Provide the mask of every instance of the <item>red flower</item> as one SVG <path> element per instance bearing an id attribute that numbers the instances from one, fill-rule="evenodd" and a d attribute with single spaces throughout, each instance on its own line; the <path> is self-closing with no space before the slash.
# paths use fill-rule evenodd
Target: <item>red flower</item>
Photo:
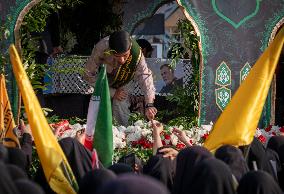
<path id="1" fill-rule="evenodd" d="M 134 148 L 137 144 L 138 146 L 138 141 L 132 141 L 131 143 Z"/>
<path id="2" fill-rule="evenodd" d="M 179 150 L 184 148 L 185 146 L 185 144 L 181 143 L 177 143 L 176 148 L 179 149 Z"/>
<path id="3" fill-rule="evenodd" d="M 166 140 L 170 140 L 171 138 L 169 134 L 165 134 L 164 137 Z"/>
<path id="4" fill-rule="evenodd" d="M 284 126 L 283 126 L 278 130 L 283 133 L 284 133 Z"/>
<path id="5" fill-rule="evenodd" d="M 154 147 L 153 146 L 151 142 L 146 139 L 142 137 L 142 138 L 137 141 L 135 141 L 131 142 L 131 143 L 133 147 L 140 146 L 145 149 L 150 148 Z"/>
<path id="6" fill-rule="evenodd" d="M 268 132 L 272 129 L 272 125 L 270 125 L 264 130 L 267 132 Z"/>
<path id="7" fill-rule="evenodd" d="M 162 144 L 165 145 L 166 145 L 166 144 L 165 140 L 162 140 Z"/>
<path id="8" fill-rule="evenodd" d="M 271 134 L 274 136 L 277 134 L 273 131 Z"/>
<path id="9" fill-rule="evenodd" d="M 266 137 L 262 135 L 258 136 L 258 139 L 263 143 L 267 142 L 266 141 Z"/>
<path id="10" fill-rule="evenodd" d="M 208 138 L 209 134 L 207 133 L 202 136 L 202 137 L 204 140 Z"/>
<path id="11" fill-rule="evenodd" d="M 190 138 L 189 142 L 192 146 L 193 143 L 192 138 L 191 140 Z"/>
<path id="12" fill-rule="evenodd" d="M 145 141 L 143 145 L 141 146 L 145 149 L 150 148 L 152 148 L 152 143 L 148 141 Z"/>

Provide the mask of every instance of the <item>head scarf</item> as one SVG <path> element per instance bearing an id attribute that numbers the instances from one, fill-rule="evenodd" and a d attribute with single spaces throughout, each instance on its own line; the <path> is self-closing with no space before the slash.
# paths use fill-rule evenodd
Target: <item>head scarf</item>
<path id="1" fill-rule="evenodd" d="M 96 170 L 89 171 L 81 180 L 79 184 L 79 193 L 77 194 L 96 194 L 101 187 L 109 181 L 110 181 L 116 178 L 116 176 L 112 171 L 105 169 L 94 169 Z"/>
<path id="2" fill-rule="evenodd" d="M 253 161 L 255 161 L 257 165 L 257 169 L 259 170 L 263 170 L 269 173 L 270 174 L 277 180 L 277 176 L 273 167 L 270 161 L 271 160 L 276 162 L 276 170 L 277 172 L 279 168 L 279 160 L 277 154 L 272 150 L 268 148 L 265 150 L 264 146 L 262 144 L 258 139 L 254 137 L 253 141 L 250 146 L 247 162 L 250 170 L 255 170 L 253 166 Z"/>
<path id="3" fill-rule="evenodd" d="M 21 192 L 18 192 L 17 188 L 12 179 L 10 175 L 8 169 L 7 171 L 7 166 L 2 162 L 0 162 L 0 173 L 1 171 L 0 180 L 0 193 L 3 194 L 17 194 Z"/>
<path id="4" fill-rule="evenodd" d="M 247 161 L 249 169 L 252 170 L 254 170 L 253 163 L 255 161 L 258 169 L 262 169 L 262 164 L 265 157 L 265 149 L 261 142 L 256 138 L 254 136 L 254 138 L 251 144 L 250 145 Z"/>
<path id="5" fill-rule="evenodd" d="M 157 179 L 158 180 L 165 184 L 165 186 L 167 186 L 170 191 L 172 191 L 173 183 L 175 175 L 175 170 L 176 166 L 175 159 L 174 161 L 169 158 L 164 158 L 161 154 L 157 154 L 159 155 L 152 156 L 148 161 L 143 167 L 143 173 Z"/>
<path id="6" fill-rule="evenodd" d="M 141 172 L 143 167 L 142 162 L 135 154 L 136 153 L 131 153 L 119 159 L 118 163 L 124 163 L 132 167 L 133 169 L 136 173 L 140 173 Z"/>
<path id="7" fill-rule="evenodd" d="M 13 164 L 19 167 L 26 172 L 27 172 L 28 166 L 28 162 L 26 154 L 25 154 L 21 149 L 17 148 L 10 147 L 6 149 L 8 149 L 8 163 Z"/>
<path id="8" fill-rule="evenodd" d="M 5 162 L 9 161 L 8 160 L 8 151 L 6 147 L 2 144 L 0 144 L 0 161 Z"/>
<path id="9" fill-rule="evenodd" d="M 267 172 L 274 177 L 275 180 L 278 181 L 278 174 L 281 170 L 281 163 L 278 155 L 274 150 L 267 148 L 266 147 L 265 156 L 265 163 L 263 165 L 263 170 Z"/>
<path id="10" fill-rule="evenodd" d="M 126 173 L 134 172 L 131 166 L 123 163 L 118 163 L 111 165 L 108 169 L 115 173 L 117 175 L 121 174 Z"/>
<path id="11" fill-rule="evenodd" d="M 269 148 L 273 150 L 278 153 L 280 152 L 278 151 L 280 146 L 283 145 L 284 145 L 284 136 L 272 136 L 269 140 L 267 144 L 267 148 Z"/>
<path id="12" fill-rule="evenodd" d="M 263 171 L 251 171 L 244 175 L 240 181 L 237 191 L 238 194 L 282 194 L 282 192 L 280 188 L 271 176 L 267 173 Z"/>
<path id="13" fill-rule="evenodd" d="M 173 192 L 175 194 L 180 194 L 187 193 L 188 187 L 188 185 L 191 180 L 193 173 L 193 171 L 198 163 L 204 160 L 204 159 L 213 157 L 213 156 L 206 148 L 199 146 L 191 146 L 193 147 L 188 147 L 180 151 L 177 157 L 176 162 L 176 176 L 175 176 Z"/>
<path id="14" fill-rule="evenodd" d="M 46 194 L 56 194 L 51 188 L 49 184 L 46 179 L 42 166 L 40 165 L 36 172 L 36 174 L 35 174 L 33 179 L 36 183 L 40 185 L 43 190 L 44 190 Z"/>
<path id="15" fill-rule="evenodd" d="M 166 187 L 161 183 L 153 178 L 141 175 L 129 174 L 125 174 L 123 175 L 122 175 L 116 179 L 111 181 L 104 185 L 100 191 L 97 193 L 102 194 L 169 194 L 169 193 Z"/>
<path id="16" fill-rule="evenodd" d="M 235 194 L 233 178 L 232 174 L 229 168 L 225 163 L 220 160 L 213 158 L 209 158 L 200 162 L 195 168 L 193 173 L 193 177 L 187 187 L 187 191 L 184 193 L 197 194 Z"/>
<path id="17" fill-rule="evenodd" d="M 19 179 L 21 180 L 16 180 L 15 183 L 16 187 L 17 187 L 21 194 L 44 194 L 44 192 L 42 188 L 40 186 L 33 182 L 26 179 Z"/>
<path id="18" fill-rule="evenodd" d="M 284 189 L 284 145 L 281 145 L 278 150 L 279 152 L 279 157 L 281 165 L 281 170 L 278 174 L 278 178 L 279 184 L 283 191 Z"/>
<path id="19" fill-rule="evenodd" d="M 279 153 L 278 153 L 280 161 L 281 161 L 282 167 L 284 167 L 284 145 L 281 145 L 278 150 L 279 150 Z"/>
<path id="20" fill-rule="evenodd" d="M 82 145 L 77 139 L 69 137 L 68 137 L 59 141 L 59 143 L 71 167 L 75 177 L 78 182 L 79 182 L 81 178 L 85 175 L 85 173 L 91 170 L 92 168 L 92 156 L 91 152 Z"/>
<path id="21" fill-rule="evenodd" d="M 6 166 L 11 177 L 13 181 L 20 179 L 28 179 L 28 176 L 27 175 L 22 169 L 15 165 L 10 164 L 6 164 Z"/>
<path id="22" fill-rule="evenodd" d="M 215 157 L 221 160 L 227 164 L 238 181 L 239 181 L 244 174 L 249 170 L 246 162 L 240 149 L 237 148 L 231 145 L 224 145 L 222 146 L 216 150 L 215 155 Z"/>

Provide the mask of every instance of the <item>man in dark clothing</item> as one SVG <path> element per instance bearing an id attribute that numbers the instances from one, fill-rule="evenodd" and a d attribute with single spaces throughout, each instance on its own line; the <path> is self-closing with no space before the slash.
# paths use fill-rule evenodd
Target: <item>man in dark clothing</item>
<path id="1" fill-rule="evenodd" d="M 175 77 L 174 72 L 174 70 L 169 64 L 165 64 L 160 67 L 161 75 L 166 85 L 160 90 L 160 93 L 172 93 L 175 88 L 177 87 L 181 87 L 183 86 L 183 82 L 182 78 L 179 79 Z"/>

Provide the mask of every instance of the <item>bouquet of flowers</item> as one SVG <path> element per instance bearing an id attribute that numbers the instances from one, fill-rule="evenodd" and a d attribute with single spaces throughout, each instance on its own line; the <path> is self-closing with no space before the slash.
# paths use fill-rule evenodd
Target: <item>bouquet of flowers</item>
<path id="1" fill-rule="evenodd" d="M 269 126 L 264 129 L 261 129 L 257 128 L 255 136 L 256 137 L 266 146 L 268 141 L 270 138 L 270 137 L 278 135 L 283 135 L 284 131 L 284 126 L 281 126 L 283 127 L 269 125 Z"/>
<path id="2" fill-rule="evenodd" d="M 144 161 L 147 161 L 150 156 L 152 155 L 153 141 L 151 122 L 147 122 L 143 120 L 138 120 L 131 125 L 127 127 L 123 126 L 112 126 L 113 133 L 113 137 L 114 161 L 118 161 L 121 156 L 126 155 L 133 152 L 140 158 Z M 178 126 L 172 126 L 164 125 L 162 134 L 160 134 L 163 145 L 173 146 L 172 147 L 178 150 L 182 149 L 186 146 L 176 135 L 175 131 L 183 131 L 186 137 L 185 138 L 189 145 L 202 145 L 205 140 L 208 136 L 213 126 L 212 122 L 208 125 L 202 125 L 199 127 L 193 127 L 189 129 L 185 129 L 182 125 Z M 50 124 L 59 140 L 66 137 L 75 137 L 78 132 L 85 129 L 87 125 L 78 123 L 71 125 L 67 120 L 63 120 L 56 123 Z M 264 129 L 257 128 L 255 135 L 265 146 L 271 136 L 280 135 L 284 133 L 284 127 L 274 126 L 271 125 Z"/>

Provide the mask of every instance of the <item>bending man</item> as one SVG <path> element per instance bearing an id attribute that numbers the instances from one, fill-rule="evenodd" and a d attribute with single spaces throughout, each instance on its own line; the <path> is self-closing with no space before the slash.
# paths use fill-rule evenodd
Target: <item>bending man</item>
<path id="1" fill-rule="evenodd" d="M 153 106 L 155 95 L 155 89 L 153 83 L 152 72 L 147 66 L 145 59 L 139 46 L 136 41 L 131 39 L 130 35 L 124 31 L 118 31 L 104 38 L 97 43 L 94 48 L 91 55 L 86 64 L 85 71 L 85 79 L 94 86 L 97 76 L 98 69 L 101 64 L 105 64 L 107 72 L 110 89 L 110 94 L 112 98 L 112 103 L 113 115 L 117 122 L 121 125 L 127 126 L 130 112 L 129 108 L 130 106 L 128 94 L 132 92 L 134 88 L 130 81 L 133 80 L 138 81 L 140 88 L 141 88 L 145 98 L 145 114 L 149 120 L 153 120 L 158 110 Z"/>

